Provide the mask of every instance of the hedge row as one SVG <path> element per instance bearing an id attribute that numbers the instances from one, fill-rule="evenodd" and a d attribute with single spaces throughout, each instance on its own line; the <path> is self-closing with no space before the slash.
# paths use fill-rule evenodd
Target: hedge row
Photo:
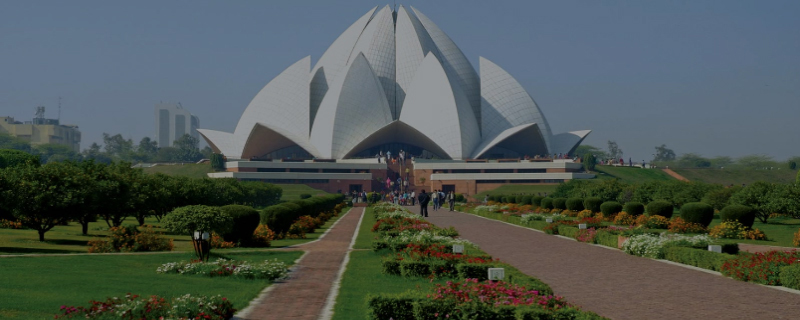
<path id="1" fill-rule="evenodd" d="M 727 260 L 734 258 L 736 256 L 725 253 L 717 253 L 697 248 L 681 247 L 668 247 L 665 251 L 665 259 L 671 261 L 715 271 L 720 271 L 722 264 Z"/>
<path id="2" fill-rule="evenodd" d="M 308 215 L 312 217 L 317 217 L 320 213 L 332 210 L 338 204 L 344 202 L 344 194 L 331 194 L 329 195 L 319 196 L 306 199 L 295 200 L 267 207 L 260 213 L 260 222 L 269 226 L 270 229 L 276 233 L 283 233 L 287 232 L 292 224 L 302 216 Z"/>

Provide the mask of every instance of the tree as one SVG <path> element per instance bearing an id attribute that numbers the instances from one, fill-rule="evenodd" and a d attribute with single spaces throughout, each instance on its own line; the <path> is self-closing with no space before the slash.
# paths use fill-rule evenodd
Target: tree
<path id="1" fill-rule="evenodd" d="M 730 203 L 744 205 L 751 207 L 757 211 L 756 217 L 762 222 L 766 223 L 772 213 L 783 213 L 797 215 L 799 210 L 800 205 L 798 197 L 800 197 L 800 191 L 794 186 L 759 181 L 745 187 L 731 197 Z"/>
<path id="2" fill-rule="evenodd" d="M 222 234 L 229 232 L 233 226 L 233 218 L 225 213 L 217 207 L 206 206 L 202 205 L 193 205 L 177 208 L 165 216 L 163 220 L 164 227 L 172 232 L 177 233 L 190 235 L 193 240 L 200 240 L 194 235 L 197 231 L 199 234 L 215 232 Z M 203 258 L 202 251 L 195 247 L 198 257 Z"/>
<path id="3" fill-rule="evenodd" d="M 174 141 L 173 146 L 179 150 L 179 161 L 197 161 L 203 158 L 198 146 L 199 140 L 195 138 L 188 134 L 185 134 L 177 140 Z"/>
<path id="4" fill-rule="evenodd" d="M 711 166 L 711 162 L 708 159 L 703 157 L 698 154 L 692 153 L 688 153 L 681 155 L 678 159 L 678 165 L 682 167 L 697 168 L 707 168 Z"/>
<path id="5" fill-rule="evenodd" d="M 0 149 L 10 149 L 23 151 L 28 152 L 32 151 L 29 142 L 11 135 L 4 133 L 0 133 Z"/>
<path id="6" fill-rule="evenodd" d="M 101 147 L 96 143 L 92 143 L 90 147 L 82 151 L 82 155 L 84 159 L 92 159 L 99 163 L 111 164 L 112 160 L 111 158 L 101 151 Z"/>
<path id="7" fill-rule="evenodd" d="M 45 241 L 44 234 L 57 225 L 67 222 L 76 216 L 81 204 L 86 201 L 88 193 L 92 180 L 72 163 L 66 162 L 55 162 L 40 167 L 32 166 L 25 166 L 12 169 L 4 169 L 0 174 L 1 183 L 0 190 L 6 206 L 23 225 L 38 232 L 40 241 Z"/>
<path id="8" fill-rule="evenodd" d="M 223 171 L 225 167 L 225 157 L 221 154 L 212 153 L 210 157 L 210 163 L 213 170 L 218 171 Z"/>
<path id="9" fill-rule="evenodd" d="M 0 149 L 0 169 L 9 167 L 26 166 L 32 165 L 35 166 L 39 166 L 40 162 L 39 157 L 31 154 L 24 151 L 11 149 Z"/>
<path id="10" fill-rule="evenodd" d="M 763 155 L 747 155 L 737 159 L 738 164 L 744 167 L 755 169 L 760 169 L 774 167 L 778 167 L 778 165 L 771 156 Z"/>
<path id="11" fill-rule="evenodd" d="M 676 157 L 675 152 L 671 149 L 667 148 L 665 144 L 663 144 L 660 146 L 655 147 L 656 151 L 655 157 L 652 161 L 656 162 L 657 161 L 674 161 Z"/>
<path id="12" fill-rule="evenodd" d="M 72 150 L 72 148 L 66 145 L 49 143 L 34 146 L 31 151 L 35 154 L 38 155 L 42 163 L 69 161 L 80 161 L 82 158 L 80 154 Z"/>
<path id="13" fill-rule="evenodd" d="M 594 154 L 590 153 L 585 153 L 587 154 L 584 154 L 582 159 L 582 163 L 586 171 L 590 171 L 588 172 L 594 171 L 596 163 L 596 159 Z"/>
<path id="14" fill-rule="evenodd" d="M 719 157 L 711 158 L 709 161 L 711 162 L 711 166 L 717 168 L 721 168 L 729 166 L 733 164 L 734 164 L 734 162 L 732 158 L 728 156 L 717 156 Z"/>
<path id="15" fill-rule="evenodd" d="M 584 155 L 588 153 L 594 155 L 596 159 L 605 159 L 609 158 L 607 153 L 599 148 L 594 146 L 588 145 L 580 145 L 575 149 L 574 154 L 579 155 Z"/>
<path id="16" fill-rule="evenodd" d="M 788 168 L 791 170 L 797 170 L 798 166 L 799 163 L 800 165 L 800 157 L 796 156 L 788 159 L 787 162 Z"/>
<path id="17" fill-rule="evenodd" d="M 111 157 L 123 158 L 127 158 L 133 150 L 133 143 L 131 139 L 125 140 L 120 133 L 113 136 L 111 136 L 107 133 L 103 133 L 104 150 L 107 155 Z"/>
<path id="18" fill-rule="evenodd" d="M 717 210 L 721 210 L 728 205 L 730 198 L 737 192 L 742 188 L 738 186 L 734 186 L 727 188 L 722 188 L 710 191 L 703 197 L 702 202 L 706 203 L 710 205 Z"/>
<path id="19" fill-rule="evenodd" d="M 621 159 L 623 156 L 623 150 L 619 148 L 616 142 L 609 139 L 608 144 L 608 154 L 611 159 Z"/>

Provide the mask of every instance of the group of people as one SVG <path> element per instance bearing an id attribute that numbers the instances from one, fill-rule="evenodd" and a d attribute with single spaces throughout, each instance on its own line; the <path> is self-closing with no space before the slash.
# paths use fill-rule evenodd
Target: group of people
<path id="1" fill-rule="evenodd" d="M 391 151 L 387 151 L 384 155 L 383 151 L 379 151 L 379 153 L 375 155 L 379 163 L 384 163 L 388 164 L 390 163 L 395 164 L 399 162 L 400 164 L 405 165 L 405 160 L 409 157 L 404 150 L 400 150 L 396 158 L 393 158 Z"/>
<path id="2" fill-rule="evenodd" d="M 433 210 L 438 211 L 446 201 L 449 205 L 449 211 L 454 211 L 455 203 L 455 193 L 452 191 L 446 193 L 441 190 L 435 190 L 430 193 L 426 193 L 424 189 L 419 193 L 420 214 L 425 217 L 429 216 L 428 215 L 428 205 L 431 201 L 433 204 Z"/>

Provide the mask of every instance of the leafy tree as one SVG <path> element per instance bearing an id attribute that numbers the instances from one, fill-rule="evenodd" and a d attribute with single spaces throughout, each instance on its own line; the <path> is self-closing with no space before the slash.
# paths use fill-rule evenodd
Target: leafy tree
<path id="1" fill-rule="evenodd" d="M 730 199 L 733 195 L 742 188 L 738 186 L 732 186 L 734 187 L 722 188 L 709 191 L 702 199 L 702 202 L 706 203 L 710 205 L 717 210 L 722 210 L 726 206 L 727 206 Z"/>
<path id="2" fill-rule="evenodd" d="M 0 133 L 0 149 L 10 149 L 23 151 L 27 152 L 31 152 L 31 147 L 29 142 L 20 138 L 18 138 L 9 134 L 4 133 Z"/>
<path id="3" fill-rule="evenodd" d="M 93 143 L 90 147 L 82 151 L 82 155 L 84 159 L 92 159 L 100 163 L 110 164 L 113 160 L 107 154 L 101 151 L 101 147 L 97 143 Z"/>
<path id="4" fill-rule="evenodd" d="M 201 205 L 193 205 L 177 208 L 165 216 L 163 220 L 164 227 L 175 233 L 186 234 L 195 239 L 193 235 L 196 230 L 200 233 L 206 232 L 210 233 L 215 231 L 219 234 L 224 234 L 230 231 L 233 226 L 233 218 L 225 213 L 220 208 Z M 199 257 L 203 255 L 196 250 Z"/>
<path id="5" fill-rule="evenodd" d="M 706 158 L 694 153 L 688 153 L 681 155 L 678 159 L 678 165 L 682 167 L 697 168 L 707 168 L 711 166 L 711 162 Z"/>
<path id="6" fill-rule="evenodd" d="M 85 202 L 81 204 L 79 212 L 74 219 L 81 224 L 83 234 L 87 234 L 88 230 L 88 224 L 95 221 L 98 216 L 102 216 L 110 227 L 119 227 L 127 216 L 127 212 L 123 209 L 130 205 L 130 198 L 136 195 L 131 193 L 130 182 L 126 180 L 115 168 L 119 166 L 124 166 L 129 167 L 130 165 L 126 163 L 116 163 L 111 165 L 107 165 L 93 160 L 89 160 L 77 164 L 78 168 L 94 181 L 91 185 Z"/>
<path id="7" fill-rule="evenodd" d="M 0 149 L 0 169 L 9 167 L 26 166 L 31 165 L 35 166 L 39 166 L 40 162 L 39 157 L 36 156 L 24 151 L 11 149 Z"/>
<path id="8" fill-rule="evenodd" d="M 734 160 L 731 157 L 727 156 L 719 156 L 708 160 L 711 162 L 711 166 L 717 168 L 726 167 L 731 165 L 734 164 Z"/>
<path id="9" fill-rule="evenodd" d="M 199 141 L 197 138 L 195 138 L 188 134 L 185 134 L 177 140 L 174 141 L 173 146 L 179 150 L 179 161 L 196 161 L 201 160 L 203 156 L 198 147 Z"/>
<path id="10" fill-rule="evenodd" d="M 117 134 L 112 136 L 107 133 L 103 133 L 103 140 L 105 153 L 110 157 L 115 158 L 128 159 L 133 150 L 133 141 L 130 139 L 124 139 L 121 134 Z"/>
<path id="11" fill-rule="evenodd" d="M 778 167 L 778 165 L 771 156 L 763 155 L 747 155 L 737 159 L 738 164 L 744 167 L 755 169 L 759 169 L 773 167 Z"/>
<path id="12" fill-rule="evenodd" d="M 622 158 L 623 154 L 623 150 L 619 148 L 616 142 L 609 139 L 608 144 L 608 154 L 611 159 L 618 159 Z"/>
<path id="13" fill-rule="evenodd" d="M 212 169 L 216 171 L 220 171 L 224 170 L 225 166 L 225 158 L 222 154 L 218 154 L 212 153 L 210 157 L 210 161 Z"/>
<path id="14" fill-rule="evenodd" d="M 762 222 L 766 223 L 772 213 L 784 213 L 796 216 L 800 215 L 800 190 L 794 185 L 788 185 L 771 183 L 759 181 L 745 187 L 731 197 L 730 203 L 749 206 L 757 211 L 756 217 Z"/>
<path id="15" fill-rule="evenodd" d="M 137 146 L 137 152 L 145 155 L 150 157 L 154 157 L 157 154 L 158 148 L 157 142 L 148 137 L 142 138 Z"/>
<path id="16" fill-rule="evenodd" d="M 200 152 L 202 156 L 202 159 L 211 159 L 211 158 L 214 153 L 212 149 L 208 146 L 205 146 Z"/>
<path id="17" fill-rule="evenodd" d="M 80 154 L 72 150 L 72 148 L 68 146 L 60 144 L 41 144 L 33 147 L 32 152 L 40 157 L 42 163 L 66 161 L 79 161 L 83 159 Z"/>
<path id="18" fill-rule="evenodd" d="M 23 225 L 38 232 L 40 241 L 45 241 L 44 234 L 57 225 L 65 223 L 77 215 L 82 203 L 86 201 L 92 180 L 72 163 L 66 162 L 55 162 L 40 167 L 32 166 L 25 166 L 12 169 L 4 169 L 0 176 L 1 181 L 0 191 L 5 205 Z"/>
<path id="19" fill-rule="evenodd" d="M 599 148 L 594 146 L 588 145 L 580 145 L 575 149 L 574 154 L 579 155 L 591 154 L 595 156 L 596 159 L 606 159 L 608 158 L 608 154 L 606 152 Z"/>
<path id="20" fill-rule="evenodd" d="M 655 158 L 651 161 L 671 161 L 675 160 L 676 156 L 674 151 L 671 149 L 667 148 L 665 144 L 663 144 L 660 146 L 655 147 L 656 151 Z"/>
<path id="21" fill-rule="evenodd" d="M 597 161 L 593 153 L 585 153 L 581 161 L 586 171 L 594 171 L 596 165 L 596 161 Z"/>

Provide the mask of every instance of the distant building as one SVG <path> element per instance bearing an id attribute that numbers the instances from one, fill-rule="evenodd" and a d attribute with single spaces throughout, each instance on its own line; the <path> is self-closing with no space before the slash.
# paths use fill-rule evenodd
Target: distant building
<path id="1" fill-rule="evenodd" d="M 193 137 L 199 139 L 197 130 L 199 127 L 199 119 L 183 108 L 180 103 L 158 103 L 155 107 L 156 130 L 155 139 L 160 147 L 165 147 L 172 146 L 174 141 L 180 138 L 185 134 L 189 134 Z"/>
<path id="2" fill-rule="evenodd" d="M 59 119 L 44 119 L 44 107 L 37 107 L 37 116 L 31 121 L 20 122 L 11 117 L 0 117 L 0 133 L 5 133 L 22 139 L 29 142 L 33 146 L 44 144 L 59 144 L 69 146 L 74 152 L 80 152 L 81 133 L 76 125 L 61 125 Z"/>

